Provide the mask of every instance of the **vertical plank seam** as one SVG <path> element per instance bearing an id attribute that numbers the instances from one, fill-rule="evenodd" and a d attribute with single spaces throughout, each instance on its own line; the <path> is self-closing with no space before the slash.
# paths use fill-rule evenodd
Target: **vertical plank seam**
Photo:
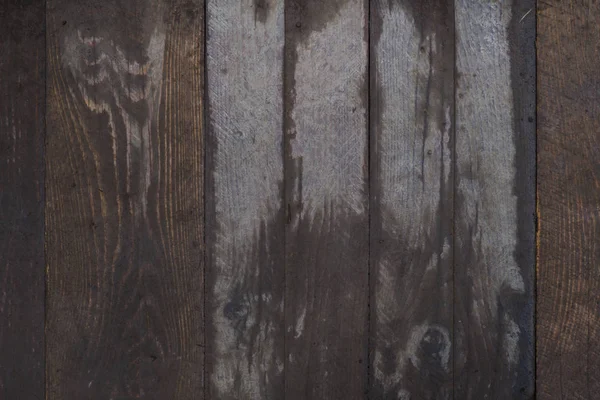
<path id="1" fill-rule="evenodd" d="M 371 392 L 371 346 L 372 342 L 371 333 L 371 299 L 373 294 L 371 273 L 372 263 L 372 228 L 372 213 L 371 209 L 372 191 L 372 178 L 371 174 L 372 170 L 371 146 L 372 138 L 372 132 L 371 128 L 372 124 L 371 101 L 371 63 L 372 57 L 371 30 L 372 26 L 371 21 L 371 8 L 372 0 L 366 0 L 367 4 L 366 10 L 367 16 L 367 75 L 367 94 L 367 100 L 366 104 L 367 112 L 366 124 L 367 138 L 367 165 L 368 177 L 367 182 L 368 188 L 367 203 L 368 222 L 367 224 L 368 234 L 367 285 L 367 357 L 367 371 L 365 397 L 369 400 Z"/>
<path id="2" fill-rule="evenodd" d="M 43 204 L 41 220 L 43 237 L 43 272 L 44 286 L 43 301 L 44 319 L 43 354 L 44 363 L 43 370 L 43 378 L 44 398 L 48 400 L 48 377 L 47 368 L 48 364 L 47 359 L 48 352 L 47 343 L 48 311 L 47 307 L 48 303 L 48 284 L 47 251 L 46 218 L 46 165 L 47 129 L 48 81 L 48 9 L 48 2 L 44 1 L 43 11 L 44 10 L 44 80 L 44 105 L 43 128 L 42 161 L 40 164 L 42 167 L 42 180 L 41 185 L 42 191 L 41 200 Z"/>
<path id="3" fill-rule="evenodd" d="M 202 197 L 203 221 L 203 264 L 202 268 L 203 288 L 202 298 L 203 308 L 203 358 L 202 363 L 203 367 L 202 372 L 203 376 L 202 399 L 207 399 L 209 381 L 207 365 L 207 317 L 208 313 L 207 304 L 207 271 L 209 266 L 208 261 L 208 249 L 207 230 L 208 232 L 207 216 L 208 178 L 207 173 L 208 159 L 207 155 L 208 151 L 208 116 L 209 112 L 208 105 L 208 77 L 207 58 L 208 38 L 207 31 L 208 20 L 207 5 L 209 0 L 203 0 L 203 24 L 202 28 L 203 32 L 202 42 L 203 46 L 202 52 L 203 56 L 202 65 L 202 73 L 203 81 L 201 87 L 203 91 L 202 96 L 202 119 L 201 123 L 202 129 L 203 161 L 202 159 L 203 189 Z"/>
<path id="4" fill-rule="evenodd" d="M 281 87 L 282 113 L 281 151 L 282 157 L 282 167 L 283 181 L 281 185 L 282 212 L 283 218 L 281 222 L 281 228 L 283 232 L 283 292 L 282 296 L 283 308 L 283 393 L 285 400 L 287 392 L 286 372 L 286 368 L 288 356 L 287 351 L 287 306 L 286 302 L 287 288 L 287 270 L 288 260 L 287 249 L 288 233 L 287 226 L 290 209 L 288 202 L 287 173 L 287 163 L 289 158 L 287 137 L 289 125 L 288 119 L 287 80 L 286 73 L 288 65 L 287 60 L 287 22 L 286 13 L 288 0 L 283 0 L 283 29 L 282 27 L 283 40 L 281 74 L 282 83 Z"/>
<path id="5" fill-rule="evenodd" d="M 457 66 L 456 62 L 457 56 L 457 41 L 456 6 L 455 0 L 451 0 L 452 4 L 453 28 L 454 29 L 453 36 L 454 43 L 453 50 L 453 86 L 452 90 L 453 94 L 453 125 L 451 130 L 452 138 L 451 164 L 452 186 L 452 220 L 451 224 L 452 240 L 452 334 L 452 399 L 455 399 L 456 371 L 456 321 L 456 252 L 457 248 L 456 229 L 456 200 L 457 178 L 457 159 L 456 155 L 457 131 Z"/>
<path id="6" fill-rule="evenodd" d="M 537 289 L 540 242 L 540 222 L 541 224 L 540 214 L 538 188 L 538 109 L 539 100 L 537 64 L 538 56 L 537 43 L 538 21 L 538 5 L 536 0 L 534 3 L 534 38 L 533 42 L 534 50 L 534 68 L 535 74 L 534 87 L 535 93 L 534 97 L 535 101 L 534 110 L 535 125 L 533 138 L 535 155 L 533 181 L 534 179 L 534 200 L 535 208 L 534 235 L 535 239 L 534 246 L 534 272 L 532 275 L 533 280 L 532 284 L 533 296 L 533 380 L 533 399 L 537 397 L 537 310 Z"/>

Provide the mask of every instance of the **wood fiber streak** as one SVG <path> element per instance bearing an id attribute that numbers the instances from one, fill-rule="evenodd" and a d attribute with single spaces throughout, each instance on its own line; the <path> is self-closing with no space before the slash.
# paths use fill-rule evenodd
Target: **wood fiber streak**
<path id="1" fill-rule="evenodd" d="M 3 0 L 0 4 L 1 23 L 0 28 L 0 257 L 0 399 L 42 399 L 44 395 L 44 277 L 43 194 L 44 160 L 43 155 L 45 106 L 44 102 L 45 50 L 45 1 L 35 1 Z"/>
<path id="2" fill-rule="evenodd" d="M 198 399 L 203 391 L 203 169 L 202 107 L 203 79 L 203 2 L 192 0 L 153 1 L 133 0 L 82 1 L 50 0 L 48 8 L 48 94 L 46 184 L 47 323 L 47 399 Z"/>
<path id="3" fill-rule="evenodd" d="M 284 276 L 283 147 L 283 70 L 283 49 L 284 39 L 283 0 L 246 0 L 226 2 L 209 0 L 207 10 L 208 137 L 207 148 L 207 248 L 209 255 L 207 268 L 207 347 L 208 399 L 283 399 L 284 319 L 283 314 Z"/>
<path id="4" fill-rule="evenodd" d="M 534 1 L 456 0 L 456 135 L 455 158 L 455 226 L 454 393 L 456 399 L 530 399 L 533 395 L 533 366 L 534 176 L 534 35 L 535 19 L 533 13 Z"/>
<path id="5" fill-rule="evenodd" d="M 600 86 L 600 30 L 600 9 L 597 1 L 551 1 L 538 2 L 538 35 L 537 44 L 538 66 L 538 207 L 537 332 L 537 399 L 596 399 L 600 390 L 600 254 L 600 104 L 598 97 Z"/>
<path id="6" fill-rule="evenodd" d="M 379 0 L 372 3 L 371 60 L 371 266 L 372 293 L 371 302 L 371 378 L 370 399 L 448 399 L 452 398 L 453 381 L 452 358 L 453 328 L 452 234 L 453 190 L 452 157 L 454 122 L 454 9 L 452 0 L 400 1 Z"/>
<path id="7" fill-rule="evenodd" d="M 286 32 L 285 77 L 285 132 L 286 282 L 285 305 L 286 330 L 285 379 L 286 399 L 363 399 L 366 388 L 367 364 L 368 248 L 368 217 L 367 74 L 368 33 L 367 28 L 367 3 L 361 0 L 336 0 L 325 2 L 314 0 L 286 0 L 285 19 Z"/>

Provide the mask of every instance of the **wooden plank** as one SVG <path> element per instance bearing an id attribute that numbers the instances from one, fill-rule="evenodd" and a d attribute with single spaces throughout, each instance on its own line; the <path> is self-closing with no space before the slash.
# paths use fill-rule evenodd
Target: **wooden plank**
<path id="1" fill-rule="evenodd" d="M 206 398 L 223 399 L 283 399 L 284 320 L 283 313 L 284 277 L 283 149 L 282 145 L 283 125 L 282 73 L 284 36 L 282 0 L 247 0 L 226 2 L 209 0 L 207 6 L 208 29 L 207 56 L 209 123 L 207 155 L 207 246 L 209 253 L 207 284 L 207 363 L 209 390 Z"/>
<path id="2" fill-rule="evenodd" d="M 453 386 L 453 310 L 452 249 L 453 187 L 452 154 L 454 139 L 454 1 L 416 1 L 394 2 L 378 0 L 372 3 L 371 20 L 371 234 L 372 295 L 371 302 L 371 397 L 377 399 L 389 398 L 451 399 Z"/>
<path id="3" fill-rule="evenodd" d="M 294 0 L 286 2 L 285 119 L 285 175 L 287 219 L 286 238 L 286 367 L 286 399 L 363 398 L 366 389 L 367 363 L 368 245 L 368 208 L 367 81 L 367 3 L 361 0 L 309 1 Z"/>
<path id="4" fill-rule="evenodd" d="M 203 80 L 203 4 L 200 0 L 146 1 L 85 1 L 50 0 L 48 10 L 48 103 L 46 243 L 47 265 L 47 399 L 85 398 L 90 399 L 148 398 L 198 399 L 203 391 L 203 187 L 202 106 Z"/>
<path id="5" fill-rule="evenodd" d="M 44 395 L 44 256 L 43 213 L 44 145 L 45 90 L 43 82 L 45 74 L 45 1 L 24 2 L 16 0 L 3 0 L 0 5 L 2 23 L 0 27 L 0 73 L 2 77 L 0 83 L 0 289 L 0 393 L 2 399 L 42 399 Z"/>
<path id="6" fill-rule="evenodd" d="M 456 0 L 456 95 L 455 214 L 455 273 L 454 356 L 455 378 L 454 397 L 461 399 L 530 399 L 533 395 L 533 330 L 534 168 L 534 112 L 535 93 L 534 48 L 535 6 L 533 0 L 521 1 Z"/>
<path id="7" fill-rule="evenodd" d="M 538 36 L 537 40 L 538 62 L 538 239 L 537 300 L 537 398 L 542 399 L 597 399 L 600 385 L 600 275 L 598 268 L 600 261 L 600 248 L 598 240 L 600 236 L 600 104 L 598 96 L 600 62 L 598 44 L 600 40 L 600 10 L 594 1 L 550 1 L 538 2 Z"/>

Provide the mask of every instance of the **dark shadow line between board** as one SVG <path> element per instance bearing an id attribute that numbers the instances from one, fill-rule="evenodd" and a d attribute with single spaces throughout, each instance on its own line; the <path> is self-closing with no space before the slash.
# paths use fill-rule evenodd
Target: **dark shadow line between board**
<path id="1" fill-rule="evenodd" d="M 281 79 L 281 102 L 282 100 L 281 141 L 282 171 L 282 183 L 280 186 L 280 192 L 282 212 L 283 217 L 280 221 L 282 233 L 283 249 L 283 292 L 282 296 L 283 310 L 283 373 L 282 381 L 283 387 L 283 400 L 285 400 L 287 389 L 286 377 L 287 370 L 286 366 L 287 362 L 287 304 L 286 300 L 287 290 L 287 266 L 288 262 L 287 249 L 288 234 L 287 229 L 288 214 L 290 209 L 288 205 L 287 173 L 288 147 L 287 143 L 288 117 L 287 86 L 286 71 L 288 66 L 287 59 L 287 22 L 286 13 L 288 0 L 283 0 L 283 26 L 282 30 L 283 38 L 282 48 Z"/>
<path id="2" fill-rule="evenodd" d="M 47 252 L 46 225 L 46 186 L 47 176 L 46 167 L 47 133 L 47 116 L 48 94 L 47 85 L 48 87 L 48 41 L 48 1 L 46 0 L 43 5 L 44 19 L 44 25 L 43 29 L 44 39 L 44 60 L 43 87 L 44 92 L 43 96 L 44 106 L 42 144 L 42 161 L 40 164 L 42 168 L 41 196 L 42 208 L 41 220 L 43 240 L 43 267 L 44 291 L 43 295 L 44 325 L 43 329 L 44 333 L 43 339 L 43 378 L 44 398 L 48 400 L 48 376 L 47 372 L 48 348 L 48 343 L 47 339 L 48 335 L 48 283 Z"/>
<path id="3" fill-rule="evenodd" d="M 202 166 L 203 164 L 202 178 L 203 180 L 202 185 L 203 191 L 202 195 L 203 221 L 202 237 L 203 237 L 202 277 L 203 291 L 202 295 L 203 313 L 203 356 L 202 365 L 203 383 L 202 387 L 203 393 L 202 399 L 207 400 L 209 376 L 208 378 L 207 359 L 207 314 L 207 274 L 209 257 L 208 256 L 208 234 L 207 202 L 208 176 L 207 170 L 208 162 L 208 115 L 209 111 L 208 102 L 208 70 L 207 66 L 208 30 L 208 0 L 204 0 L 202 5 L 203 9 L 202 39 L 203 47 L 202 73 L 203 77 L 202 88 L 202 138 L 201 142 L 203 147 L 202 151 L 203 155 Z"/>
<path id="4" fill-rule="evenodd" d="M 457 39 L 456 6 L 456 0 L 448 0 L 452 2 L 453 48 L 453 85 L 452 89 L 453 95 L 453 106 L 452 127 L 451 131 L 452 137 L 451 167 L 452 183 L 452 216 L 451 223 L 452 245 L 452 346 L 452 399 L 455 399 L 456 373 L 456 252 L 457 248 L 456 229 L 456 192 L 458 182 L 457 175 L 457 150 L 456 146 L 457 140 L 457 89 L 458 76 L 457 71 Z"/>
<path id="5" fill-rule="evenodd" d="M 371 271 L 371 246 L 372 248 L 371 215 L 371 0 L 366 0 L 366 20 L 367 50 L 366 93 L 367 98 L 366 107 L 367 116 L 366 121 L 367 147 L 367 188 L 368 192 L 367 197 L 367 207 L 368 219 L 367 226 L 368 232 L 367 236 L 368 246 L 367 273 L 367 327 L 366 331 L 367 335 L 366 370 L 366 385 L 365 396 L 367 400 L 370 400 L 371 378 L 370 374 L 371 366 L 371 298 L 372 294 Z"/>

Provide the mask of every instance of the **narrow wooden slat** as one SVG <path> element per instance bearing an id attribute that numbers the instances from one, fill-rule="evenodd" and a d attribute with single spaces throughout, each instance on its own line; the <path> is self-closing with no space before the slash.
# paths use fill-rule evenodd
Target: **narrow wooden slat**
<path id="1" fill-rule="evenodd" d="M 44 257 L 43 214 L 44 140 L 45 90 L 43 81 L 45 74 L 45 1 L 35 1 L 3 0 L 0 4 L 1 21 L 0 32 L 0 173 L 0 399 L 42 399 L 44 395 Z"/>
<path id="2" fill-rule="evenodd" d="M 127 398 L 202 399 L 203 385 L 203 194 L 202 102 L 203 84 L 203 5 L 201 1 L 91 1 L 50 0 L 48 10 L 48 129 L 46 170 L 47 205 L 46 209 L 47 299 L 47 399 L 122 399 Z"/>
<path id="3" fill-rule="evenodd" d="M 453 317 L 452 244 L 453 186 L 452 159 L 454 123 L 454 8 L 452 0 L 437 0 L 394 2 L 376 0 L 371 7 L 371 242 L 372 287 L 371 310 L 371 398 L 376 399 L 451 399 L 453 386 Z"/>
<path id="4" fill-rule="evenodd" d="M 600 387 L 600 241 L 600 103 L 597 98 L 600 85 L 600 29 L 600 9 L 596 1 L 538 1 L 538 36 L 537 40 L 538 62 L 538 221 L 539 235 L 537 282 L 537 399 L 597 399 Z"/>
<path id="5" fill-rule="evenodd" d="M 286 141 L 285 174 L 287 223 L 286 234 L 286 364 L 285 369 L 286 399 L 363 399 L 366 388 L 367 365 L 368 245 L 368 210 L 367 81 L 367 3 L 361 0 L 336 0 L 324 2 L 315 0 L 292 0 L 286 2 L 286 48 L 285 77 Z"/>
<path id="6" fill-rule="evenodd" d="M 207 399 L 283 399 L 284 320 L 283 315 L 284 276 L 283 160 L 283 120 L 282 77 L 284 36 L 283 19 L 283 0 L 245 0 L 228 2 L 209 0 L 207 10 L 208 135 L 207 154 L 207 246 L 209 253 L 207 284 L 207 367 L 210 385 Z"/>
<path id="7" fill-rule="evenodd" d="M 534 29 L 534 1 L 456 0 L 456 65 L 455 242 L 455 263 L 454 358 L 455 376 L 454 399 L 530 399 L 533 392 L 533 339 L 534 159 Z"/>

